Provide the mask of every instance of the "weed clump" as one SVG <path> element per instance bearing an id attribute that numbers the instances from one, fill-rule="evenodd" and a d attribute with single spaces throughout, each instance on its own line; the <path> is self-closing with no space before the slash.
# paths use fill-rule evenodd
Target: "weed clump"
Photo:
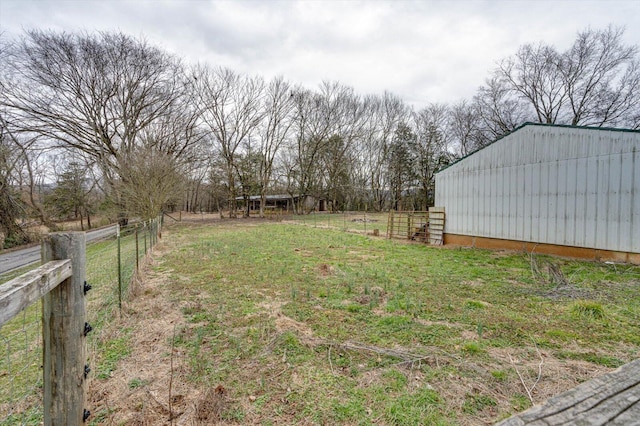
<path id="1" fill-rule="evenodd" d="M 465 307 L 468 309 L 483 309 L 487 306 L 486 305 L 484 302 L 475 300 L 470 300 L 465 303 Z"/>
<path id="2" fill-rule="evenodd" d="M 573 303 L 570 307 L 570 311 L 575 317 L 591 319 L 600 319 L 604 317 L 605 313 L 603 306 L 599 303 L 594 301 L 583 300 Z"/>
<path id="3" fill-rule="evenodd" d="M 463 412 L 470 414 L 475 414 L 480 411 L 484 410 L 485 408 L 497 406 L 497 402 L 491 397 L 487 395 L 480 394 L 476 395 L 467 394 L 464 403 L 462 407 Z"/>
<path id="4" fill-rule="evenodd" d="M 484 350 L 480 344 L 475 342 L 468 342 L 463 346 L 462 350 L 468 354 L 477 354 L 482 353 L 485 351 Z"/>

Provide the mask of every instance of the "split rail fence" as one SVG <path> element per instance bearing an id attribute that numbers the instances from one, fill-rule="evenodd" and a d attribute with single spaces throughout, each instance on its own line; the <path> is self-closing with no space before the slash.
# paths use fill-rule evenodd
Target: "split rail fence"
<path id="1" fill-rule="evenodd" d="M 157 243 L 161 233 L 162 217 L 149 221 L 116 228 L 116 234 L 107 239 L 87 245 L 84 232 L 54 233 L 46 236 L 41 249 L 42 265 L 0 285 L 0 425 L 81 425 L 91 414 L 86 399 L 87 383 L 100 367 L 90 363 L 100 363 L 104 343 L 101 337 L 101 327 L 121 309 L 136 271 L 140 268 L 148 251 Z"/>

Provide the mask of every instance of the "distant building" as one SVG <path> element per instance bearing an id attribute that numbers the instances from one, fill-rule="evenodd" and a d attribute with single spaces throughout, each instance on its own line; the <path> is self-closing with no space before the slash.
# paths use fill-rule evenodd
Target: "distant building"
<path id="1" fill-rule="evenodd" d="M 317 198 L 312 196 L 307 196 L 303 197 L 298 195 L 293 196 L 286 194 L 280 195 L 267 195 L 265 199 L 265 210 L 272 209 L 281 210 L 287 212 L 293 212 L 294 208 L 294 203 L 298 205 L 303 198 L 302 206 L 305 211 L 326 211 L 327 204 L 326 200 Z M 262 202 L 261 196 L 257 195 L 248 197 L 247 202 L 248 202 L 250 211 L 259 211 L 261 202 Z M 235 197 L 238 202 L 245 202 L 245 197 Z"/>
<path id="2" fill-rule="evenodd" d="M 640 264 L 640 131 L 526 123 L 514 131 L 451 165 L 436 175 L 435 205 L 445 207 L 446 215 L 444 243 L 478 247 L 503 248 L 604 260 L 624 261 Z"/>

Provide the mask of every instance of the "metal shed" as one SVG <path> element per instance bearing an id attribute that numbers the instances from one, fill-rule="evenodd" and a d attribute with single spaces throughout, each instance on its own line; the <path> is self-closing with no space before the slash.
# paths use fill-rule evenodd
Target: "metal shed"
<path id="1" fill-rule="evenodd" d="M 447 218 L 445 226 L 445 245 L 450 243 L 483 247 L 501 247 L 600 259 L 609 259 L 640 263 L 640 131 L 525 123 L 514 131 L 451 165 L 436 175 L 435 205 L 445 207 Z"/>

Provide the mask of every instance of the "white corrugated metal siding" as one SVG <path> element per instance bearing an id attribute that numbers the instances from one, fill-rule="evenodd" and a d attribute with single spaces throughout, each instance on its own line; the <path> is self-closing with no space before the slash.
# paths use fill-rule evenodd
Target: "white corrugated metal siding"
<path id="1" fill-rule="evenodd" d="M 523 127 L 437 174 L 435 205 L 446 207 L 446 233 L 640 253 L 640 132 L 538 125 L 531 124 Z"/>

